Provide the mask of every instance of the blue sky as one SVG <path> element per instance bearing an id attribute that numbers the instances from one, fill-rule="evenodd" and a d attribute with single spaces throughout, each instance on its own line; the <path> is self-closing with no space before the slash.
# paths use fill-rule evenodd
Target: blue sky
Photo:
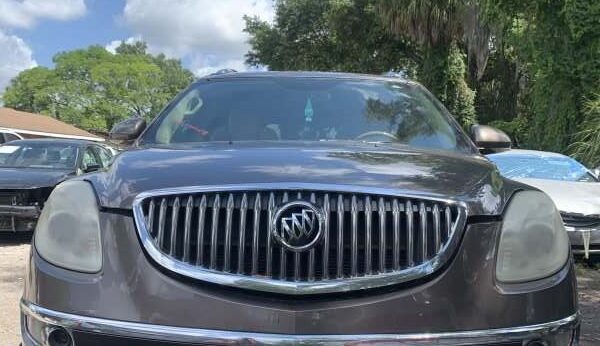
<path id="1" fill-rule="evenodd" d="M 0 95 L 12 77 L 25 69 L 40 65 L 52 67 L 52 57 L 57 53 L 97 44 L 112 50 L 122 41 L 145 40 L 151 53 L 164 53 L 169 56 L 182 59 L 183 64 L 199 76 L 223 68 L 245 69 L 242 58 L 248 47 L 246 42 L 247 37 L 242 31 L 244 14 L 257 15 L 266 20 L 271 20 L 273 15 L 272 0 L 0 0 L 0 48 L 0 91 Z"/>

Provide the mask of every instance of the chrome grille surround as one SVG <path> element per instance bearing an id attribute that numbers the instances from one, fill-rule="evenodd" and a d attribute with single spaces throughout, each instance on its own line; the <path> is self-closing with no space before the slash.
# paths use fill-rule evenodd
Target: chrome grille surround
<path id="1" fill-rule="evenodd" d="M 133 203 L 134 218 L 140 239 L 149 256 L 161 266 L 177 274 L 212 283 L 254 290 L 293 295 L 303 295 L 350 291 L 392 285 L 417 279 L 429 275 L 444 265 L 456 250 L 466 223 L 467 209 L 464 203 L 434 196 L 405 193 L 399 190 L 348 185 L 292 183 L 262 183 L 249 185 L 199 186 L 154 190 L 138 194 Z M 294 199 L 307 201 L 321 207 L 326 217 L 324 234 L 318 246 L 305 252 L 291 252 L 274 242 L 270 233 L 272 218 L 279 205 Z"/>

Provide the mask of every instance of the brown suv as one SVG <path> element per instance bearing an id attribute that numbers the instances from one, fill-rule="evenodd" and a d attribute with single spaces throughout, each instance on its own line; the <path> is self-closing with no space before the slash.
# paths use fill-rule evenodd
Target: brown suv
<path id="1" fill-rule="evenodd" d="M 145 130 L 145 121 L 133 118 L 117 125 L 112 138 L 137 138 L 132 149 L 119 155 L 108 170 L 63 182 L 53 191 L 43 211 L 35 233 L 22 304 L 22 333 L 25 345 L 382 345 L 576 345 L 579 323 L 574 270 L 567 236 L 553 201 L 534 188 L 502 178 L 490 162 L 477 149 L 510 145 L 505 135 L 487 127 L 476 127 L 473 134 L 477 146 L 465 135 L 443 106 L 420 85 L 403 79 L 345 74 L 265 72 L 261 73 L 229 73 L 201 78 L 178 96 Z"/>

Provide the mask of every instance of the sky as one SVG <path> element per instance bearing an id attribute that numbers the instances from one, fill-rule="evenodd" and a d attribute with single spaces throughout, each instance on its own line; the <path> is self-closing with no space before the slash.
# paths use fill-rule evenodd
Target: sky
<path id="1" fill-rule="evenodd" d="M 273 16 L 273 0 L 0 0 L 0 95 L 13 77 L 21 71 L 36 66 L 53 67 L 52 58 L 56 53 L 100 44 L 111 52 L 123 41 L 144 40 L 152 54 L 163 53 L 170 57 L 180 58 L 185 66 L 199 77 L 226 67 L 241 70 L 249 69 L 244 64 L 244 54 L 248 51 L 247 36 L 243 31 L 243 15 L 256 15 L 264 20 L 271 21 Z"/>

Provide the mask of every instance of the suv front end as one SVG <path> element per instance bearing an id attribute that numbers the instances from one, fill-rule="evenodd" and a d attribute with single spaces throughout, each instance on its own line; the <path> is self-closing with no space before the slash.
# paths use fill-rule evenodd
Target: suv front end
<path id="1" fill-rule="evenodd" d="M 350 344 L 449 345 L 577 345 L 579 321 L 574 270 L 567 237 L 558 212 L 547 196 L 528 186 L 503 179 L 488 161 L 482 158 L 449 116 L 442 116 L 449 126 L 432 125 L 443 137 L 452 132 L 456 151 L 445 148 L 448 138 L 434 139 L 429 129 L 416 144 L 384 140 L 285 140 L 287 136 L 316 136 L 347 131 L 343 124 L 317 123 L 330 100 L 350 92 L 370 99 L 381 84 L 393 95 L 406 95 L 416 84 L 379 77 L 349 75 L 265 73 L 215 76 L 198 82 L 204 89 L 200 102 L 186 98 L 198 85 L 189 88 L 146 130 L 134 149 L 120 154 L 108 170 L 58 185 L 45 206 L 34 238 L 22 304 L 22 333 L 25 345 L 346 345 Z M 286 135 L 286 123 L 277 123 L 275 116 L 256 129 L 256 138 L 247 138 L 248 127 L 223 134 L 219 124 L 190 123 L 180 132 L 183 123 L 212 109 L 214 100 L 233 109 L 244 103 L 244 93 L 266 113 L 273 111 L 263 83 L 304 95 L 299 103 L 302 126 Z M 223 85 L 234 98 L 237 106 L 209 93 Z M 365 132 L 372 136 L 401 138 L 401 130 L 385 134 L 369 125 Z M 177 141 L 179 137 L 208 135 L 229 140 Z M 423 136 L 443 144 L 441 148 L 421 147 Z M 402 109 L 419 109 L 393 99 L 383 103 L 401 105 Z M 412 96 L 419 107 L 429 106 L 417 95 Z M 375 120 L 391 112 L 379 111 L 370 116 Z M 250 116 L 254 110 L 243 106 L 244 114 Z M 188 108 L 177 110 L 182 101 Z M 282 104 L 295 105 L 291 98 Z M 173 113 L 177 121 L 167 121 Z"/>

